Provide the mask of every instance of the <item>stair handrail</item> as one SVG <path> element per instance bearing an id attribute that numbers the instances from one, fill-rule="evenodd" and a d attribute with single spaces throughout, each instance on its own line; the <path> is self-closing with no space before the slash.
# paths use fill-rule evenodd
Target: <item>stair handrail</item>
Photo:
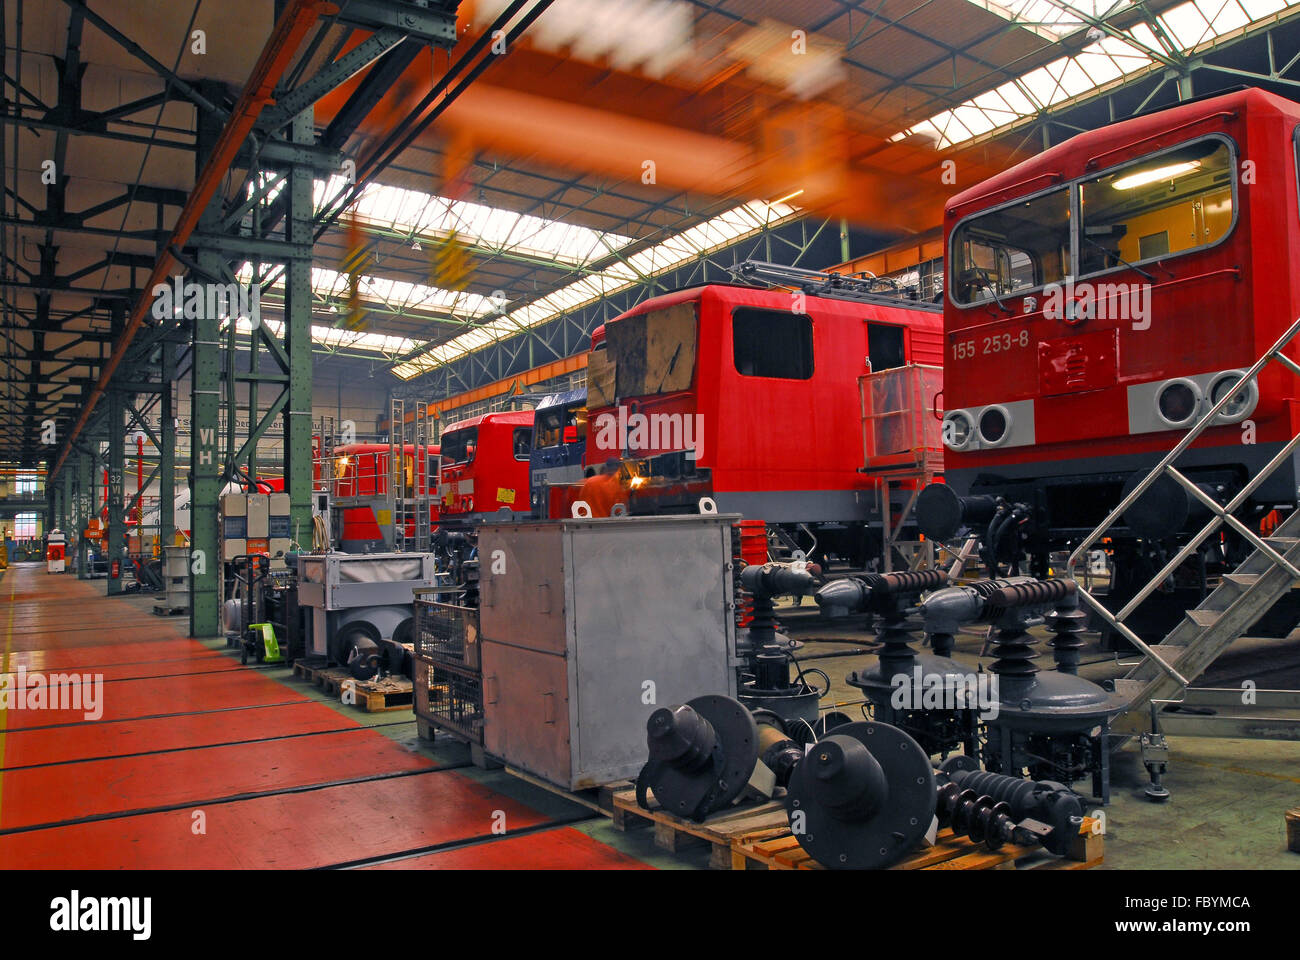
<path id="1" fill-rule="evenodd" d="M 1146 584 L 1118 614 L 1113 614 L 1081 584 L 1077 593 L 1098 615 L 1136 647 L 1164 673 L 1186 688 L 1190 682 L 1122 622 L 1143 601 L 1221 524 L 1227 523 L 1276 564 L 1284 567 L 1299 580 L 1300 570 L 1232 515 L 1262 481 L 1283 463 L 1300 442 L 1299 433 L 1225 506 L 1221 506 L 1173 466 L 1174 461 L 1194 443 L 1239 391 L 1233 388 L 1191 427 L 1184 437 L 1110 513 L 1073 550 L 1066 562 L 1066 576 L 1077 582 L 1075 566 L 1139 498 L 1164 474 L 1170 475 L 1211 511 L 1211 519 L 1174 558 Z M 1248 369 L 1238 382 L 1242 387 L 1256 380 L 1260 371 L 1275 359 L 1299 376 L 1300 365 L 1280 352 L 1300 331 L 1299 317 L 1266 352 Z"/>

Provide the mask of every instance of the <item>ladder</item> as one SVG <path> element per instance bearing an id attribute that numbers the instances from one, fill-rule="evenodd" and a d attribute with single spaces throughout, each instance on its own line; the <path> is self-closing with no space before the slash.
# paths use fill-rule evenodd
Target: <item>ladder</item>
<path id="1" fill-rule="evenodd" d="M 409 405 L 412 419 L 407 423 L 408 403 L 404 398 L 390 398 L 389 451 L 387 493 L 392 515 L 393 531 L 392 538 L 394 551 L 426 552 L 429 548 L 431 495 L 427 475 L 421 483 L 421 474 L 429 468 L 429 426 L 427 403 L 413 400 Z M 407 445 L 412 447 L 409 479 L 406 471 Z"/>
<path id="2" fill-rule="evenodd" d="M 1126 696 L 1125 717 L 1114 729 L 1141 729 L 1143 714 L 1164 704 L 1211 705 L 1209 693 L 1224 694 L 1224 699 L 1242 701 L 1241 691 L 1188 691 L 1191 684 L 1236 640 L 1295 586 L 1300 577 L 1300 509 L 1294 510 L 1270 535 L 1262 537 L 1233 516 L 1268 476 L 1290 459 L 1300 443 L 1300 434 L 1294 437 L 1227 504 L 1219 504 L 1173 465 L 1239 391 L 1231 389 L 1189 430 L 1187 434 L 1073 551 L 1067 562 L 1067 576 L 1079 582 L 1074 570 L 1101 538 L 1143 494 L 1164 475 L 1178 482 L 1211 513 L 1210 519 L 1122 609 L 1113 614 L 1080 583 L 1078 593 L 1083 601 L 1145 655 L 1116 685 L 1116 692 Z M 1159 642 L 1149 646 L 1123 622 L 1223 525 L 1229 527 L 1254 547 L 1254 551 Z M 1300 331 L 1300 319 L 1245 373 L 1239 383 L 1243 387 L 1255 380 L 1264 367 L 1275 361 L 1300 376 L 1300 365 L 1280 352 Z M 1271 720 L 1258 726 L 1259 735 L 1289 740 L 1300 736 L 1300 721 Z M 1209 725 L 1197 735 L 1242 735 L 1240 722 L 1216 731 Z M 1295 697 L 1284 691 L 1269 691 L 1283 696 L 1258 701 L 1258 706 L 1283 706 Z"/>

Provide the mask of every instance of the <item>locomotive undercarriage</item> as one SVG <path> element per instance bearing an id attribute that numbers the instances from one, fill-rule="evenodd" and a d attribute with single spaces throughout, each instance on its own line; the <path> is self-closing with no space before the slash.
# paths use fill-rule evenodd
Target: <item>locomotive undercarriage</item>
<path id="1" fill-rule="evenodd" d="M 924 493 L 917 506 L 918 523 L 925 534 L 948 542 L 977 534 L 981 566 L 989 577 L 1024 574 L 1042 578 L 1063 572 L 1053 567 L 1052 555 L 1071 551 L 1108 513 L 1146 471 L 1129 469 L 1100 473 L 1093 472 L 1044 478 L 976 474 L 962 496 L 960 473 L 948 475 L 948 491 Z M 1149 490 L 1124 517 L 1125 524 L 1111 529 L 1105 543 L 1105 571 L 1086 573 L 1092 590 L 1112 612 L 1122 608 L 1212 516 L 1172 480 Z M 1125 622 L 1141 636 L 1154 640 L 1164 636 L 1252 551 L 1241 536 L 1227 529 L 1206 541 Z M 1185 467 L 1183 473 L 1220 504 L 1229 502 L 1253 476 L 1257 459 L 1263 462 L 1276 453 L 1276 445 L 1260 445 L 1243 458 L 1252 462 L 1227 465 L 1211 463 L 1214 450 L 1200 451 L 1202 463 Z M 1293 471 L 1282 470 L 1235 514 L 1242 523 L 1257 532 L 1276 509 L 1284 514 L 1295 507 Z M 1253 636 L 1282 637 L 1300 622 L 1300 599 L 1291 595 L 1281 600 L 1248 631 Z M 1104 647 L 1128 652 L 1130 646 L 1096 617 L 1090 627 L 1101 630 Z"/>

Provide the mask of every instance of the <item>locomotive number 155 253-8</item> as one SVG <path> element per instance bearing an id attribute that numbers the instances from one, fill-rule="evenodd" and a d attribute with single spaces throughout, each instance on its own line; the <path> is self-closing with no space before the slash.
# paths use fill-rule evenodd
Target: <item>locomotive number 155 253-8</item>
<path id="1" fill-rule="evenodd" d="M 1031 340 L 1028 330 L 1021 330 L 1018 334 L 1012 333 L 991 334 L 956 340 L 952 344 L 952 359 L 957 360 L 969 359 L 978 355 L 987 355 L 1008 352 L 1014 349 L 1029 347 Z"/>

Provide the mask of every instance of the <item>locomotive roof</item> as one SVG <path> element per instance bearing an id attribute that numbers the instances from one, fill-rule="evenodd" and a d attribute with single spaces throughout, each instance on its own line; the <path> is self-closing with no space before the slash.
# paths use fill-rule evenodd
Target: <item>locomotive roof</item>
<path id="1" fill-rule="evenodd" d="M 498 423 L 512 425 L 532 425 L 536 413 L 533 409 L 518 411 L 498 411 L 486 413 L 455 422 L 444 429 L 443 435 L 459 430 L 475 427 L 485 424 Z"/>
<path id="2" fill-rule="evenodd" d="M 723 283 L 711 283 L 677 290 L 643 301 L 624 313 L 607 321 L 604 326 L 663 307 L 699 300 L 707 296 L 714 296 L 741 305 L 789 310 L 791 293 L 787 290 Z M 904 311 L 914 313 L 940 313 L 937 305 L 921 302 L 882 296 L 877 300 L 849 300 L 806 294 L 807 300 L 816 302 L 818 309 L 830 313 L 840 313 L 864 319 L 864 311 Z"/>
<path id="3" fill-rule="evenodd" d="M 1081 133 L 951 197 L 946 206 L 945 217 L 950 223 L 981 208 L 1047 189 L 1056 182 L 1064 182 L 1096 172 L 1123 160 L 1118 156 L 1112 161 L 1089 165 L 1089 160 L 1128 146 L 1152 140 L 1167 130 L 1175 136 L 1171 142 L 1191 139 L 1210 130 L 1188 130 L 1189 124 L 1221 112 L 1256 113 L 1269 110 L 1300 119 L 1300 104 L 1256 88 L 1248 88 L 1163 109 Z"/>
<path id="4" fill-rule="evenodd" d="M 566 405 L 572 402 L 586 400 L 586 387 L 576 389 L 549 394 L 542 398 L 534 409 L 538 412 L 543 410 Z"/>

